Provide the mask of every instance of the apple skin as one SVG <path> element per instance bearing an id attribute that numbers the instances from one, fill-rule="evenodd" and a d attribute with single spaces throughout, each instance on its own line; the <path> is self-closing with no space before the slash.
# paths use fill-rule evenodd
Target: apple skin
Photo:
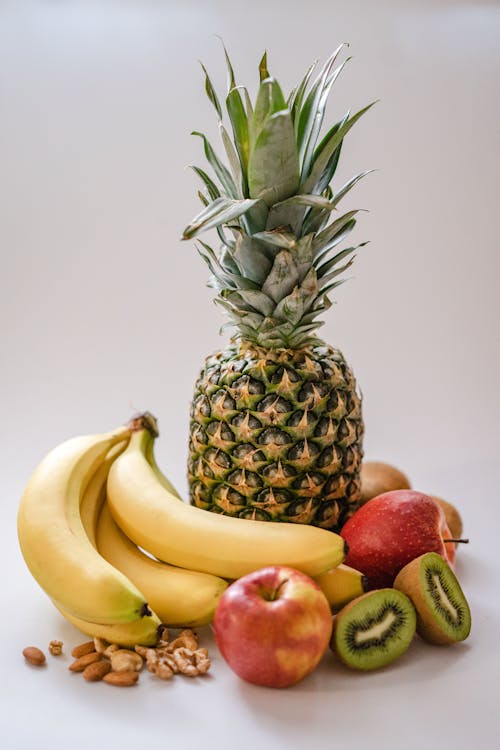
<path id="1" fill-rule="evenodd" d="M 332 631 L 332 615 L 327 599 L 316 582 L 300 571 L 284 566 L 269 566 L 235 580 L 224 592 L 217 605 L 213 622 L 213 629 L 217 645 L 223 657 L 230 667 L 241 679 L 257 685 L 282 688 L 296 684 L 316 667 L 328 647 Z"/>
<path id="2" fill-rule="evenodd" d="M 361 571 L 367 578 L 370 589 L 390 587 L 399 571 L 409 562 L 426 552 L 437 552 L 452 566 L 455 558 L 455 544 L 444 544 L 443 539 L 452 538 L 442 509 L 432 497 L 414 490 L 396 490 L 381 494 L 370 500 L 356 512 L 344 525 L 340 533 L 347 543 L 349 549 L 344 563 Z"/>

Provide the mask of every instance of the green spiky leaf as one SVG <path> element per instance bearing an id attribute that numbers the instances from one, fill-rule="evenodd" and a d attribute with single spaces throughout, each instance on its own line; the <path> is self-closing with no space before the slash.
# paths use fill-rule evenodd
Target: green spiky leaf
<path id="1" fill-rule="evenodd" d="M 233 200 L 225 198 L 217 198 L 198 214 L 195 218 L 184 231 L 182 239 L 189 239 L 196 236 L 201 232 L 225 223 L 239 217 L 255 205 L 257 201 L 248 199 L 238 200 Z"/>
<path id="2" fill-rule="evenodd" d="M 325 170 L 328 166 L 329 161 L 347 133 L 351 128 L 360 118 L 365 113 L 376 103 L 373 102 L 368 105 L 343 122 L 324 145 L 314 159 L 312 165 L 311 170 L 301 185 L 301 192 L 308 193 L 316 192 L 318 185 Z"/>
<path id="3" fill-rule="evenodd" d="M 218 97 L 209 77 L 208 73 L 204 65 L 200 62 L 202 68 L 205 75 L 205 88 L 207 95 L 217 112 L 219 119 L 222 120 L 222 111 Z"/>
<path id="4" fill-rule="evenodd" d="M 259 63 L 259 74 L 261 82 L 270 76 L 267 66 L 267 51 L 265 51 Z"/>
<path id="5" fill-rule="evenodd" d="M 229 197 L 236 198 L 238 197 L 238 190 L 229 171 L 220 160 L 206 137 L 204 134 L 198 131 L 192 131 L 191 134 L 202 138 L 204 146 L 204 150 L 207 160 L 212 167 L 224 190 Z"/>
<path id="6" fill-rule="evenodd" d="M 248 184 L 250 197 L 261 199 L 269 206 L 292 195 L 297 190 L 299 183 L 299 165 L 295 142 L 294 132 L 290 112 L 286 109 L 270 116 L 262 127 L 250 153 L 248 169 Z"/>
<path id="7" fill-rule="evenodd" d="M 307 89 L 308 83 L 316 65 L 312 64 L 307 71 L 300 83 L 292 92 L 288 100 L 288 104 L 291 111 L 293 121 L 296 134 L 297 134 L 299 127 L 299 116 L 301 109 L 304 96 Z"/>
<path id="8" fill-rule="evenodd" d="M 247 113 L 244 106 L 240 91 L 236 87 L 229 92 L 226 98 L 226 106 L 230 120 L 234 137 L 235 146 L 240 160 L 242 172 L 246 176 L 248 165 L 250 146 L 250 137 Z"/>
<path id="9" fill-rule="evenodd" d="M 313 243 L 313 249 L 321 249 L 336 237 L 337 233 L 341 231 L 346 225 L 359 211 L 359 209 L 348 212 L 332 223 L 316 236 Z"/>
<path id="10" fill-rule="evenodd" d="M 282 231 L 273 230 L 271 231 L 265 231 L 256 233 L 252 236 L 257 239 L 277 247 L 293 250 L 296 248 L 297 241 L 294 234 Z"/>
<path id="11" fill-rule="evenodd" d="M 272 266 L 272 262 L 266 254 L 264 249 L 261 244 L 255 239 L 245 234 L 240 234 L 236 241 L 232 255 L 241 272 L 245 272 L 247 276 L 262 286 Z"/>
<path id="12" fill-rule="evenodd" d="M 212 201 L 220 197 L 220 192 L 218 188 L 205 171 L 198 167 L 194 165 L 190 165 L 191 169 L 201 178 L 205 185 L 207 189 L 209 195 Z"/>
<path id="13" fill-rule="evenodd" d="M 328 59 L 316 80 L 313 84 L 300 112 L 297 134 L 297 142 L 301 163 L 301 172 L 302 176 L 309 174 L 312 155 L 317 143 L 323 121 L 326 105 L 331 88 L 346 61 L 338 68 L 335 74 L 331 75 L 332 68 L 344 44 L 341 44 Z"/>
<path id="14" fill-rule="evenodd" d="M 272 78 L 268 78 L 261 83 L 259 88 L 250 126 L 250 130 L 251 144 L 254 144 L 261 132 L 267 121 L 272 115 L 287 109 L 286 103 L 280 87 L 276 80 Z"/>

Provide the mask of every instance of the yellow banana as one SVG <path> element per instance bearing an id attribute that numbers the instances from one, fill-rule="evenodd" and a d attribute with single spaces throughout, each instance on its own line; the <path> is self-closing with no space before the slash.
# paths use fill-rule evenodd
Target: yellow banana
<path id="1" fill-rule="evenodd" d="M 86 621 L 78 618 L 70 614 L 55 602 L 53 602 L 62 615 L 74 626 L 82 632 L 89 636 L 102 638 L 111 643 L 115 643 L 124 646 L 132 647 L 137 644 L 147 645 L 153 645 L 157 642 L 158 636 L 158 628 L 161 624 L 157 615 L 153 613 L 140 618 L 128 623 L 112 624 L 105 624 Z"/>
<path id="2" fill-rule="evenodd" d="M 116 525 L 105 502 L 100 515 L 97 530 L 97 540 L 98 550 L 108 562 L 123 572 L 145 595 L 149 604 L 162 622 L 173 627 L 197 627 L 211 622 L 217 603 L 228 584 L 221 578 L 208 574 L 173 566 L 153 559 L 139 550 Z"/>
<path id="3" fill-rule="evenodd" d="M 112 464 L 107 483 L 108 502 L 112 515 L 124 533 L 136 544 L 161 560 L 177 566 L 214 574 L 226 578 L 233 579 L 270 564 L 288 565 L 313 576 L 337 566 L 345 557 L 344 540 L 337 534 L 312 526 L 234 518 L 209 512 L 179 501 L 160 482 L 147 460 L 149 445 L 155 438 L 147 428 L 134 432 L 126 449 Z"/>
<path id="4" fill-rule="evenodd" d="M 344 564 L 340 565 L 314 578 L 327 598 L 333 613 L 339 610 L 346 604 L 366 592 L 367 580 L 365 576 L 357 570 Z"/>
<path id="5" fill-rule="evenodd" d="M 156 475 L 159 482 L 164 488 L 178 499 L 182 500 L 179 494 L 170 481 L 161 470 L 157 463 L 154 451 L 154 439 L 148 442 L 145 454 L 148 462 Z M 156 420 L 150 415 L 150 420 L 154 420 L 154 422 L 148 422 L 154 426 L 154 432 L 155 436 L 158 434 Z"/>
<path id="6" fill-rule="evenodd" d="M 91 478 L 83 493 L 80 504 L 80 514 L 82 523 L 86 533 L 94 548 L 97 549 L 97 541 L 96 536 L 97 524 L 100 512 L 106 498 L 106 483 L 111 464 L 118 455 L 123 451 L 126 446 L 128 441 L 124 441 L 112 447 L 103 460 Z"/>
<path id="7" fill-rule="evenodd" d="M 94 548 L 85 532 L 80 515 L 80 499 L 91 478 L 111 448 L 129 437 L 133 427 L 131 423 L 112 432 L 73 438 L 60 444 L 46 455 L 35 470 L 23 494 L 18 513 L 18 536 L 24 558 L 32 574 L 48 595 L 70 615 L 86 621 L 113 624 L 131 622 L 149 614 L 147 605 L 140 591 L 121 573 L 104 560 Z"/>

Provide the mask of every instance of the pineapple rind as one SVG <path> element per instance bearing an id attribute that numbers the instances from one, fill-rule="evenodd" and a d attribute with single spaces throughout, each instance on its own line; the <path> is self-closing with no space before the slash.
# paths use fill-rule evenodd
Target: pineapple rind
<path id="1" fill-rule="evenodd" d="M 338 531 L 357 507 L 359 499 L 363 428 L 361 402 L 353 375 L 340 351 L 324 344 L 297 350 L 267 350 L 234 342 L 227 349 L 209 356 L 195 386 L 195 396 L 192 404 L 189 473 L 191 502 L 204 509 L 239 517 L 307 523 Z"/>

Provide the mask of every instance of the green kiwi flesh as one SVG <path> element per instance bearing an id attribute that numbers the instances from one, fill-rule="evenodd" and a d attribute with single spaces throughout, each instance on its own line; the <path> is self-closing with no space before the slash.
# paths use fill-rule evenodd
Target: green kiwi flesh
<path id="1" fill-rule="evenodd" d="M 332 651 L 348 666 L 354 669 L 367 671 L 383 667 L 397 659 L 406 652 L 414 636 L 416 628 L 416 613 L 413 605 L 405 594 L 390 588 L 373 590 L 357 598 L 344 607 L 335 617 L 331 645 Z"/>
<path id="2" fill-rule="evenodd" d="M 432 552 L 420 556 L 403 568 L 394 581 L 394 587 L 403 592 L 411 599 L 417 611 L 417 631 L 422 638 L 432 643 L 447 644 L 465 640 L 470 633 L 471 625 L 471 615 L 469 606 L 454 572 L 439 554 Z"/>

